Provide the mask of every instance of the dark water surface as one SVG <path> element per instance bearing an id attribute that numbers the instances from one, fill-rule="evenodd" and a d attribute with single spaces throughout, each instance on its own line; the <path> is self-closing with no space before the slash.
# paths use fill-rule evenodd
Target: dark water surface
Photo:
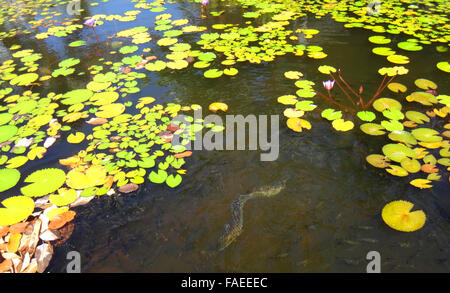
<path id="1" fill-rule="evenodd" d="M 366 163 L 364 158 L 370 153 L 381 153 L 381 147 L 388 142 L 387 137 L 370 137 L 358 131 L 338 133 L 316 112 L 307 117 L 313 126 L 310 131 L 295 133 L 287 128 L 282 113 L 286 107 L 276 102 L 278 96 L 296 93 L 294 82 L 285 78 L 284 71 L 299 70 L 308 79 L 320 84 L 324 76 L 317 72 L 318 65 L 326 64 L 340 68 L 347 80 L 357 87 L 361 84 L 366 92 L 374 92 L 381 78 L 377 71 L 381 66 L 390 66 L 384 57 L 370 53 L 374 45 L 366 40 L 373 33 L 360 29 L 349 29 L 327 17 L 317 20 L 311 15 L 294 21 L 293 28 L 313 28 L 321 31 L 314 38 L 298 42 L 322 46 L 329 57 L 322 60 L 314 60 L 307 57 L 278 56 L 274 62 L 262 65 L 238 63 L 239 74 L 233 78 L 205 79 L 193 67 L 177 72 L 170 70 L 149 74 L 141 85 L 141 92 L 127 96 L 132 102 L 143 96 L 154 96 L 158 103 L 175 102 L 183 105 L 200 104 L 205 110 L 211 102 L 222 101 L 229 105 L 228 114 L 280 114 L 280 157 L 274 162 L 260 162 L 260 151 L 195 151 L 186 164 L 187 173 L 181 185 L 175 189 L 149 183 L 143 184 L 139 191 L 128 195 L 104 196 L 76 209 L 75 230 L 68 242 L 56 248 L 49 272 L 65 272 L 67 251 L 80 251 L 83 272 L 365 272 L 367 253 L 372 250 L 380 251 L 383 272 L 449 272 L 450 202 L 448 183 L 435 183 L 434 189 L 420 190 L 410 185 L 408 178 L 395 177 Z M 36 40 L 25 35 L 9 39 L 7 45 L 20 44 L 25 48 L 33 48 L 44 55 L 43 60 L 49 68 L 56 68 L 58 62 L 68 57 L 81 58 L 85 71 L 101 57 L 109 60 L 121 57 L 108 54 L 108 37 L 126 28 L 142 25 L 153 27 L 154 14 L 144 10 L 135 21 L 101 26 L 96 30 L 102 42 L 98 48 L 91 28 L 85 28 L 78 33 L 56 41 Z M 217 242 L 231 216 L 230 203 L 240 194 L 249 193 L 258 188 L 274 185 L 286 179 L 286 188 L 274 197 L 249 200 L 244 207 L 244 229 L 238 239 L 223 251 L 217 252 Z M 443 59 L 443 53 L 437 53 L 434 45 L 429 45 L 419 52 L 408 52 L 410 74 L 397 79 L 412 89 L 415 78 L 427 78 L 437 83 L 439 93 L 450 93 L 449 78 L 437 70 L 435 64 Z M 387 202 L 399 199 L 409 200 L 426 213 L 428 220 L 422 229 L 413 233 L 403 233 L 390 229 L 381 220 L 381 209 Z M 188 18 L 195 24 L 209 26 L 214 23 L 241 23 L 241 8 L 213 2 L 211 5 L 222 5 L 227 12 L 219 18 L 199 20 L 199 5 L 190 3 L 166 4 L 174 18 Z M 120 14 L 133 9 L 134 2 L 112 0 L 94 7 L 86 6 L 82 17 L 97 14 Z M 25 176 L 40 167 L 57 165 L 58 159 L 73 155 L 79 147 L 63 148 L 57 145 L 47 152 L 45 159 L 31 163 Z M 90 77 L 69 76 L 57 89 L 62 92 L 82 86 Z M 71 48 L 66 44 L 78 39 L 89 40 L 89 47 Z M 87 131 L 92 127 L 79 122 L 73 129 Z M 401 35 L 391 35 L 394 43 L 408 38 Z M 396 97 L 386 89 L 382 96 Z M 194 37 L 181 36 L 186 41 L 193 42 Z"/>

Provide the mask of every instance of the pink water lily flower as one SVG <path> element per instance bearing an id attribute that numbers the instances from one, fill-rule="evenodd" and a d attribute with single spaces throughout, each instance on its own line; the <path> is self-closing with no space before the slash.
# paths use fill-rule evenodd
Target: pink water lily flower
<path id="1" fill-rule="evenodd" d="M 202 0 L 201 3 L 204 7 L 205 6 L 209 3 L 209 0 Z"/>
<path id="2" fill-rule="evenodd" d="M 323 84 L 324 88 L 328 90 L 329 91 L 333 88 L 335 81 L 333 80 L 329 80 L 327 81 L 323 81 Z"/>
<path id="3" fill-rule="evenodd" d="M 84 23 L 84 25 L 86 25 L 90 27 L 92 27 L 96 24 L 97 20 L 93 18 L 91 18 L 87 19 Z"/>

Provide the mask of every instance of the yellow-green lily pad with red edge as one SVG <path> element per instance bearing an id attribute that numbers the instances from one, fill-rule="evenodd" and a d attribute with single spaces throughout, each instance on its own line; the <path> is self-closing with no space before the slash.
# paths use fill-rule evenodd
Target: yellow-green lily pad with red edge
<path id="1" fill-rule="evenodd" d="M 400 166 L 396 165 L 390 165 L 386 170 L 387 172 L 395 176 L 402 177 L 404 177 L 408 175 L 408 173 L 405 169 Z"/>
<path id="2" fill-rule="evenodd" d="M 389 166 L 390 165 L 389 160 L 389 159 L 382 155 L 378 154 L 371 154 L 366 157 L 366 161 L 373 166 L 377 168 L 385 168 Z"/>

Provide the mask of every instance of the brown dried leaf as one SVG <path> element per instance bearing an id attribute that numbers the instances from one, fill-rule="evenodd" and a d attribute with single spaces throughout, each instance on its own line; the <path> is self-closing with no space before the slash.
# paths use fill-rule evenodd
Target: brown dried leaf
<path id="1" fill-rule="evenodd" d="M 423 172 L 431 174 L 432 173 L 437 173 L 439 171 L 436 167 L 436 165 L 432 164 L 425 164 L 421 166 L 421 169 Z"/>
<path id="2" fill-rule="evenodd" d="M 48 228 L 53 230 L 58 229 L 62 227 L 68 222 L 72 221 L 74 218 L 76 214 L 76 212 L 72 211 L 68 211 L 63 213 L 62 213 L 55 216 L 50 222 L 48 226 Z"/>
<path id="3" fill-rule="evenodd" d="M 178 158 L 182 158 L 191 156 L 192 154 L 192 152 L 190 151 L 186 151 L 181 153 L 177 153 L 173 156 L 178 159 Z"/>
<path id="4" fill-rule="evenodd" d="M 37 271 L 38 265 L 37 267 L 37 262 L 36 258 L 33 258 L 30 263 L 26 268 L 21 271 L 23 273 L 36 273 Z"/>
<path id="5" fill-rule="evenodd" d="M 119 191 L 123 193 L 130 193 L 137 190 L 140 187 L 136 184 L 132 183 L 129 183 L 119 187 Z"/>
<path id="6" fill-rule="evenodd" d="M 37 272 L 39 273 L 43 273 L 48 266 L 53 254 L 53 249 L 51 245 L 46 243 L 39 245 L 36 249 L 35 258 L 36 256 L 37 266 Z"/>
<path id="7" fill-rule="evenodd" d="M 92 125 L 100 125 L 105 123 L 109 121 L 108 120 L 104 118 L 92 118 L 89 120 L 85 122 Z"/>
<path id="8" fill-rule="evenodd" d="M 29 224 L 29 222 L 22 222 L 24 223 L 19 223 L 11 225 L 9 231 L 13 234 L 19 233 L 23 233 Z"/>
<path id="9" fill-rule="evenodd" d="M 4 237 L 5 236 L 9 233 L 9 226 L 0 226 L 0 238 Z"/>
<path id="10" fill-rule="evenodd" d="M 6 259 L 1 263 L 0 264 L 0 273 L 2 273 L 10 271 L 12 268 L 12 266 L 13 264 L 11 259 Z"/>

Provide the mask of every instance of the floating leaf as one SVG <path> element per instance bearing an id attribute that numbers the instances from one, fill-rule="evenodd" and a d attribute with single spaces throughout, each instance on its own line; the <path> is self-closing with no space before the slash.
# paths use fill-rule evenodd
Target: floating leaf
<path id="1" fill-rule="evenodd" d="M 20 75 L 12 79 L 10 82 L 11 85 L 25 86 L 30 84 L 36 81 L 39 77 L 39 75 L 35 73 L 26 73 L 21 75 Z"/>
<path id="2" fill-rule="evenodd" d="M 430 186 L 431 181 L 426 179 L 415 179 L 411 181 L 410 184 L 416 187 L 421 189 L 430 188 L 433 186 L 431 184 Z"/>
<path id="3" fill-rule="evenodd" d="M 0 169 L 0 192 L 2 192 L 11 188 L 15 186 L 18 182 L 20 178 L 20 173 L 18 170 L 14 169 Z"/>
<path id="4" fill-rule="evenodd" d="M 2 143 L 9 140 L 10 139 L 17 133 L 18 129 L 16 126 L 10 125 L 2 125 L 4 126 L 0 126 L 0 143 Z"/>
<path id="5" fill-rule="evenodd" d="M 329 108 L 327 109 L 326 109 L 321 112 L 321 116 L 324 118 L 325 118 L 330 121 L 337 120 L 335 119 L 340 119 L 342 116 L 342 112 L 340 111 L 336 111 L 333 109 Z"/>
<path id="6" fill-rule="evenodd" d="M 405 114 L 406 118 L 419 124 L 423 124 L 425 122 L 430 122 L 430 118 L 424 114 L 420 112 L 414 111 L 407 111 Z"/>
<path id="7" fill-rule="evenodd" d="M 34 209 L 34 202 L 31 198 L 24 196 L 14 196 L 1 201 L 2 205 L 6 208 L 0 208 L 0 225 L 5 226 L 13 225 L 22 221 L 28 218 L 32 213 Z"/>
<path id="8" fill-rule="evenodd" d="M 400 161 L 402 168 L 404 168 L 407 172 L 412 173 L 416 173 L 420 171 L 421 167 L 421 165 L 418 160 L 415 159 L 405 158 Z"/>
<path id="9" fill-rule="evenodd" d="M 385 168 L 389 166 L 388 160 L 385 156 L 377 154 L 371 154 L 366 157 L 366 161 L 373 166 L 379 168 Z"/>
<path id="10" fill-rule="evenodd" d="M 101 106 L 95 114 L 97 117 L 102 118 L 110 118 L 115 117 L 121 114 L 125 111 L 125 106 L 122 104 L 116 103 L 112 103 L 114 104 L 110 104 Z"/>
<path id="11" fill-rule="evenodd" d="M 373 36 L 369 37 L 369 41 L 375 44 L 387 44 L 391 42 L 391 40 L 383 36 L 379 35 L 380 36 Z"/>
<path id="12" fill-rule="evenodd" d="M 210 69 L 204 72 L 204 77 L 209 78 L 217 78 L 221 76 L 222 76 L 223 72 L 223 71 L 216 69 Z"/>
<path id="13" fill-rule="evenodd" d="M 306 120 L 297 118 L 298 117 L 292 117 L 294 118 L 289 118 L 287 121 L 287 126 L 291 129 L 297 132 L 302 132 L 303 129 L 311 129 L 311 124 L 307 121 Z"/>
<path id="14" fill-rule="evenodd" d="M 284 95 L 279 97 L 278 96 L 277 102 L 286 105 L 295 105 L 298 101 L 296 96 L 292 95 Z"/>
<path id="15" fill-rule="evenodd" d="M 406 92 L 407 88 L 405 85 L 398 83 L 391 83 L 386 87 L 393 92 L 397 93 L 401 93 Z"/>
<path id="16" fill-rule="evenodd" d="M 314 102 L 308 100 L 304 100 L 304 101 L 297 102 L 295 105 L 296 109 L 303 111 L 311 111 L 313 110 L 318 106 L 312 103 Z"/>
<path id="17" fill-rule="evenodd" d="M 387 55 L 387 60 L 392 63 L 399 64 L 408 64 L 409 62 L 409 58 L 407 56 L 399 55 L 389 55 L 388 57 Z"/>
<path id="18" fill-rule="evenodd" d="M 323 65 L 318 67 L 318 71 L 324 74 L 328 74 L 327 75 L 331 73 L 332 72 L 336 72 L 336 69 L 334 67 L 326 65 Z"/>
<path id="19" fill-rule="evenodd" d="M 396 100 L 389 98 L 380 98 L 376 100 L 375 100 L 373 104 L 373 108 L 380 112 L 382 112 L 387 109 L 395 109 L 400 110 L 402 109 L 402 105 Z"/>
<path id="20" fill-rule="evenodd" d="M 166 179 L 166 183 L 169 187 L 174 188 L 178 186 L 182 181 L 182 177 L 178 174 L 174 176 L 173 175 L 169 175 Z"/>
<path id="21" fill-rule="evenodd" d="M 445 72 L 446 72 L 450 73 L 450 63 L 446 61 L 441 61 L 443 62 L 438 62 L 436 66 L 437 66 L 437 68 Z"/>
<path id="22" fill-rule="evenodd" d="M 360 126 L 361 131 L 362 131 L 367 134 L 376 136 L 379 135 L 383 135 L 385 134 L 384 127 L 378 124 L 372 123 L 365 123 L 361 125 Z"/>
<path id="23" fill-rule="evenodd" d="M 410 42 L 406 41 L 404 42 L 400 42 L 396 45 L 400 48 L 404 50 L 411 51 L 419 51 L 423 49 L 424 48 L 415 42 Z"/>
<path id="24" fill-rule="evenodd" d="M 65 172 L 59 169 L 53 168 L 49 168 L 36 171 L 28 176 L 23 182 L 32 183 L 22 188 L 21 189 L 22 194 L 31 197 L 39 197 L 51 193 L 55 191 L 63 185 L 66 178 Z"/>
<path id="25" fill-rule="evenodd" d="M 226 112 L 228 109 L 228 105 L 224 103 L 218 102 L 216 102 L 209 105 L 209 110 L 213 112 L 221 111 Z"/>
<path id="26" fill-rule="evenodd" d="M 388 144 L 384 146 L 383 146 L 382 150 L 385 155 L 386 156 L 393 161 L 397 162 L 401 162 L 405 157 L 415 158 L 418 156 L 417 155 L 413 150 L 406 146 L 402 144 L 396 143 L 398 144 Z"/>
<path id="27" fill-rule="evenodd" d="M 408 175 L 408 172 L 400 166 L 394 165 L 391 164 L 387 169 L 386 167 L 386 171 L 391 174 L 395 176 L 404 177 Z"/>
<path id="28" fill-rule="evenodd" d="M 358 117 L 363 121 L 371 122 L 371 121 L 375 120 L 376 116 L 373 112 L 369 111 L 359 111 L 357 114 Z"/>
<path id="29" fill-rule="evenodd" d="M 401 200 L 397 200 L 389 203 L 385 205 L 382 211 L 382 217 L 384 222 L 390 227 L 396 230 L 404 232 L 409 232 L 416 231 L 424 226 L 426 219 L 426 215 L 422 210 L 410 212 L 414 205 L 409 202 Z"/>
<path id="30" fill-rule="evenodd" d="M 438 142 L 442 141 L 442 137 L 440 135 L 438 131 L 428 128 L 417 128 L 411 131 L 412 135 L 417 139 L 423 142 L 430 142 L 428 143 Z"/>
<path id="31" fill-rule="evenodd" d="M 77 194 L 76 190 L 72 189 L 71 189 L 62 188 L 58 189 L 58 194 L 51 194 L 49 197 L 49 202 L 57 206 L 63 206 L 68 205 L 72 203 L 76 200 L 77 196 Z"/>
<path id="32" fill-rule="evenodd" d="M 423 79 L 418 79 L 414 82 L 416 86 L 424 90 L 432 89 L 436 89 L 437 87 L 437 85 L 433 82 L 429 80 L 425 79 L 421 78 Z"/>
<path id="33" fill-rule="evenodd" d="M 86 101 L 90 99 L 93 94 L 93 92 L 87 89 L 76 89 L 78 90 L 73 90 L 68 92 L 63 95 L 63 99 L 61 101 L 62 104 L 67 105 L 71 105 L 85 102 Z"/>
<path id="34" fill-rule="evenodd" d="M 75 144 L 79 143 L 83 141 L 85 137 L 85 134 L 81 132 L 76 132 L 75 134 L 71 134 L 67 137 L 67 141 L 70 143 Z"/>
<path id="35" fill-rule="evenodd" d="M 289 79 L 293 79 L 296 80 L 304 76 L 303 75 L 301 72 L 297 71 L 288 71 L 284 73 L 284 76 Z"/>
<path id="36" fill-rule="evenodd" d="M 410 133 L 406 131 L 393 131 L 388 135 L 389 139 L 390 139 L 397 142 L 401 142 L 406 144 L 415 145 L 417 144 L 417 141 L 414 136 Z"/>
<path id="37" fill-rule="evenodd" d="M 97 165 L 93 165 L 84 170 L 82 169 L 73 169 L 67 173 L 67 177 L 66 184 L 70 187 L 74 189 L 85 189 L 99 185 L 105 184 L 106 176 L 106 169 L 102 166 Z"/>
<path id="38" fill-rule="evenodd" d="M 165 182 L 168 176 L 166 171 L 162 170 L 158 170 L 158 172 L 156 172 L 152 171 L 149 175 L 149 178 L 151 182 L 159 184 Z"/>

